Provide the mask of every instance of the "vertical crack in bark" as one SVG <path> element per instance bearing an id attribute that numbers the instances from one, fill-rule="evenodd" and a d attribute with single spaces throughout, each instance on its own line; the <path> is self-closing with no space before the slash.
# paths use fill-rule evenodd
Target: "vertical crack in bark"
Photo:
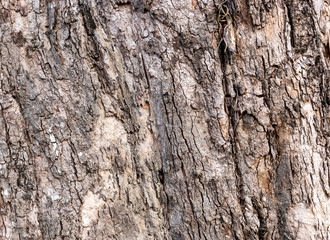
<path id="1" fill-rule="evenodd" d="M 4 113 L 4 109 L 2 104 L 0 102 L 1 111 L 1 115 L 4 125 L 6 135 L 5 139 L 9 153 L 10 159 L 12 159 L 12 153 L 10 140 L 9 129 Z"/>
<path id="2" fill-rule="evenodd" d="M 96 28 L 96 24 L 93 18 L 93 15 L 91 11 L 92 11 L 90 7 L 86 4 L 81 1 L 79 1 L 79 4 L 82 16 L 84 21 L 84 25 L 88 36 L 93 36 Z"/>
<path id="3" fill-rule="evenodd" d="M 239 115 L 238 104 L 238 91 L 236 86 L 235 88 L 235 84 L 228 80 L 228 73 L 227 69 L 231 65 L 233 56 L 229 55 L 225 55 L 223 51 L 220 52 L 221 59 L 221 63 L 223 75 L 223 81 L 225 96 L 225 100 L 224 102 L 226 111 L 228 115 L 230 126 L 230 141 L 232 153 L 231 159 L 234 161 L 235 168 L 236 184 L 236 190 L 237 198 L 239 202 L 241 210 L 244 216 L 245 208 L 245 200 L 243 173 L 241 172 L 240 163 L 237 154 L 237 140 L 236 136 L 237 132 L 236 130 L 240 119 Z M 232 93 L 227 90 L 232 87 L 227 85 L 233 84 L 235 89 L 234 96 L 232 96 Z M 236 239 L 240 238 L 234 230 L 234 235 Z M 234 74 L 231 72 L 230 77 Z M 244 229 L 242 222 L 241 224 L 243 229 Z M 232 217 L 233 219 L 238 216 Z"/>
<path id="4" fill-rule="evenodd" d="M 291 45 L 294 49 L 295 47 L 295 28 L 293 22 L 293 18 L 291 10 L 292 1 L 288 2 L 286 0 L 285 3 L 287 11 L 287 15 L 289 22 L 288 22 L 290 26 L 290 37 Z"/>

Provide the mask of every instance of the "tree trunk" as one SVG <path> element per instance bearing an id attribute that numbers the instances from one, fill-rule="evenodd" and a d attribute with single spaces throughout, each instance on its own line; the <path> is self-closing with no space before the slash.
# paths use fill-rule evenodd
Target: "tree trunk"
<path id="1" fill-rule="evenodd" d="M 0 239 L 232 239 L 330 239 L 330 224 L 329 93 L 328 85 L 330 58 L 330 5 L 328 0 L 229 0 L 225 1 L 187 0 L 174 1 L 166 0 L 1 0 L 0 7 Z"/>

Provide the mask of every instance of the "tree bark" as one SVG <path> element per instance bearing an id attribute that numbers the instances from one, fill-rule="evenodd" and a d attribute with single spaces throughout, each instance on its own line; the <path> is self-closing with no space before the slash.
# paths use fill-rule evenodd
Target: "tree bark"
<path id="1" fill-rule="evenodd" d="M 174 1 L 166 0 L 1 0 L 0 7 L 0 239 L 174 239 L 330 239 L 330 211 L 329 106 L 330 96 L 328 87 L 330 56 L 330 4 L 328 0 L 229 0 L 225 1 L 187 0 Z"/>

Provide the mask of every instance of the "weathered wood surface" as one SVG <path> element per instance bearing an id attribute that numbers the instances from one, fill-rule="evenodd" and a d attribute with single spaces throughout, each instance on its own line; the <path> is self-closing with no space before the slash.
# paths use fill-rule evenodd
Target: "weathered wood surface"
<path id="1" fill-rule="evenodd" d="M 248 239 L 330 239 L 330 209 L 329 110 L 330 6 L 328 0 L 247 0 L 227 0 L 228 13 L 219 17 L 217 9 L 223 5 L 220 1 L 194 0 L 89 0 L 2 0 L 0 6 L 0 239 Z"/>

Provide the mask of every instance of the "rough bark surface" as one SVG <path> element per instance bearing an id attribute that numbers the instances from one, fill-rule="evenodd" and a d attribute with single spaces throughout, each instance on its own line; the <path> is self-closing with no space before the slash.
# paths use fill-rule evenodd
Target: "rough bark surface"
<path id="1" fill-rule="evenodd" d="M 270 239 L 330 239 L 330 227 L 329 90 L 328 85 L 330 57 L 330 4 L 328 0 L 227 0 L 227 2 L 202 0 L 46 0 L 1 0 L 0 5 L 0 234 L 0 239 Z"/>

